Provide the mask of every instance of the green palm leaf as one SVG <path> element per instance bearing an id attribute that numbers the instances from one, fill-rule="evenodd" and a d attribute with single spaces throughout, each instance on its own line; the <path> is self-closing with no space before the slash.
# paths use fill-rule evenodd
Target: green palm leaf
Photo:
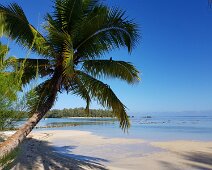
<path id="1" fill-rule="evenodd" d="M 126 112 L 126 108 L 118 98 L 109 86 L 85 73 L 81 72 L 82 71 L 77 71 L 77 74 L 79 78 L 80 78 L 84 85 L 87 89 L 91 97 L 97 99 L 97 100 L 103 107 L 112 108 L 113 112 L 119 120 L 120 122 L 120 127 L 124 129 L 128 128 L 130 125 L 128 117 Z"/>
<path id="2" fill-rule="evenodd" d="M 100 2 L 100 0 L 83 0 L 83 11 L 85 14 L 85 15 L 89 13 L 96 7 L 101 5 Z"/>
<path id="3" fill-rule="evenodd" d="M 94 10 L 87 15 L 89 16 L 84 17 L 82 21 L 78 23 L 75 28 L 77 30 L 73 30 L 73 34 L 74 48 L 81 57 L 93 58 L 101 55 L 113 49 L 123 47 L 127 47 L 129 52 L 130 52 L 137 42 L 138 34 L 137 26 L 131 21 L 127 21 L 124 15 L 124 12 L 116 9 L 111 10 L 104 6 L 100 6 L 93 9 Z"/>
<path id="4" fill-rule="evenodd" d="M 4 45 L 0 42 L 0 70 L 2 68 L 5 63 L 5 59 L 8 52 L 9 51 L 8 46 Z"/>
<path id="5" fill-rule="evenodd" d="M 28 59 L 21 58 L 13 60 L 17 65 L 18 63 L 18 67 L 22 67 L 23 69 L 22 82 L 24 85 L 28 83 L 33 79 L 34 79 L 38 76 L 40 76 L 42 78 L 46 76 L 49 76 L 54 73 L 53 72 L 52 66 L 50 60 L 44 59 Z"/>
<path id="6" fill-rule="evenodd" d="M 36 112 L 41 112 L 44 114 L 51 109 L 51 108 L 56 100 L 57 97 L 58 87 L 60 84 L 62 79 L 61 75 L 59 75 L 56 71 L 52 77 L 43 82 L 33 89 L 34 97 L 33 99 L 28 102 L 30 102 L 29 105 L 30 113 L 32 114 Z"/>
<path id="7" fill-rule="evenodd" d="M 24 47 L 30 48 L 34 51 L 42 55 L 47 56 L 52 55 L 52 51 L 50 50 L 49 45 L 44 37 L 30 24 L 29 23 L 22 9 L 18 4 L 14 3 L 6 7 L 0 4 L 0 36 L 4 35 L 14 40 L 16 40 L 16 42 L 20 44 Z"/>
<path id="8" fill-rule="evenodd" d="M 126 81 L 131 84 L 132 84 L 139 81 L 140 80 L 139 76 L 139 72 L 131 63 L 122 61 L 115 61 L 111 59 L 112 60 L 89 60 L 83 61 L 82 67 L 83 65 L 83 70 L 88 73 L 95 77 L 99 78 L 102 77 L 113 77 L 121 79 Z"/>
<path id="9" fill-rule="evenodd" d="M 58 26 L 60 26 L 59 28 L 67 32 L 71 31 L 72 27 L 76 24 L 78 20 L 80 20 L 82 13 L 82 0 L 56 0 L 54 8 L 55 10 L 53 16 L 54 20 L 55 20 Z"/>
<path id="10" fill-rule="evenodd" d="M 68 91 L 69 93 L 69 91 L 73 93 L 71 94 L 74 94 L 81 97 L 82 99 L 86 101 L 86 107 L 85 111 L 89 114 L 89 108 L 91 100 L 90 94 L 89 93 L 85 86 L 80 78 L 81 77 L 79 77 L 75 74 L 72 79 L 69 80 Z"/>

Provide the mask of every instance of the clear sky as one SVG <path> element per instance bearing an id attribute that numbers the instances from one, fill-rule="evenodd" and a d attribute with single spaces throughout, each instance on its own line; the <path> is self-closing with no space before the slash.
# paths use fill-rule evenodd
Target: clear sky
<path id="1" fill-rule="evenodd" d="M 116 80 L 105 80 L 114 90 L 117 95 L 128 108 L 130 112 L 142 112 L 191 111 L 212 110 L 212 8 L 208 7 L 208 0 L 159 0 L 104 0 L 103 2 L 113 6 L 119 7 L 125 10 L 127 15 L 135 20 L 139 25 L 142 38 L 140 42 L 131 55 L 128 54 L 126 49 L 111 52 L 108 56 L 118 60 L 123 60 L 131 62 L 138 68 L 141 73 L 141 77 L 142 81 L 138 84 L 131 86 L 123 82 Z M 51 11 L 52 0 L 38 0 L 34 1 L 24 0 L 1 0 L 0 3 L 5 4 L 15 2 L 21 5 L 26 13 L 30 22 L 36 27 L 42 23 L 44 14 Z M 54 108 L 69 108 L 85 106 L 85 102 L 80 99 L 70 95 L 60 94 Z M 11 48 L 11 55 L 23 57 L 26 54 L 19 48 L 10 42 Z M 99 106 L 94 101 L 91 108 L 98 108 Z"/>

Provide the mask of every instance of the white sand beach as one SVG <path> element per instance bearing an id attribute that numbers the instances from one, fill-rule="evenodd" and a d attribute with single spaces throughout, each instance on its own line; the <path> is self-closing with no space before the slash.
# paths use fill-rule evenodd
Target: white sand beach
<path id="1" fill-rule="evenodd" d="M 149 170 L 180 170 L 191 169 L 198 170 L 196 169 L 212 170 L 212 142 L 184 141 L 177 141 L 155 142 L 137 139 L 117 138 L 107 138 L 95 135 L 89 132 L 69 130 L 47 130 L 43 131 L 37 131 L 30 134 L 22 146 L 20 155 L 12 168 L 14 170 L 23 170 L 34 169 L 38 170 L 51 169 L 77 169 L 99 169 L 103 170 L 107 169 L 116 170 L 138 170 L 142 169 Z"/>

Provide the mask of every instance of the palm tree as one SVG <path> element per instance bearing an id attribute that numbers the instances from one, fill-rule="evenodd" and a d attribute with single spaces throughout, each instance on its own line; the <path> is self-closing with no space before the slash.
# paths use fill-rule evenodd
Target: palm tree
<path id="1" fill-rule="evenodd" d="M 36 99 L 31 107 L 31 118 L 13 135 L 6 141 L 0 144 L 0 158 L 11 151 L 18 146 L 21 141 L 30 133 L 33 128 L 52 107 L 57 97 L 58 92 L 66 91 L 68 93 L 74 94 L 79 96 L 87 102 L 86 110 L 89 111 L 89 105 L 92 99 L 96 100 L 103 106 L 111 109 L 120 122 L 120 127 L 124 129 L 128 128 L 130 124 L 128 118 L 125 105 L 117 98 L 110 86 L 97 79 L 103 77 L 118 78 L 123 80 L 130 84 L 137 82 L 139 78 L 137 69 L 129 62 L 110 60 L 104 59 L 105 54 L 116 48 L 126 47 L 130 53 L 136 44 L 139 38 L 137 26 L 132 20 L 128 20 L 124 11 L 114 8 L 110 8 L 102 3 L 98 0 L 55 0 L 54 7 L 54 13 L 45 15 L 45 25 L 42 34 L 32 25 L 28 21 L 21 7 L 14 3 L 7 6 L 0 5 L 0 35 L 6 36 L 15 41 L 20 45 L 31 50 L 44 58 L 40 59 L 17 59 L 17 63 L 25 62 L 25 70 L 22 78 L 23 84 L 26 84 L 36 77 L 37 71 L 41 78 L 45 77 L 45 81 L 37 86 L 35 90 L 37 95 Z"/>

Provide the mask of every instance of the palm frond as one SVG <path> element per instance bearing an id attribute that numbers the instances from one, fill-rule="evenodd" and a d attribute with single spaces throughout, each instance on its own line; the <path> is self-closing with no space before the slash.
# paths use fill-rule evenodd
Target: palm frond
<path id="1" fill-rule="evenodd" d="M 48 31 L 48 33 L 47 38 L 50 43 L 51 41 L 51 44 L 54 49 L 54 50 L 57 54 L 61 54 L 63 50 L 63 45 L 65 40 L 68 41 L 67 37 L 69 37 L 69 35 L 65 32 L 64 31 L 57 28 L 57 26 L 55 26 L 55 22 L 49 14 L 48 16 L 47 14 L 46 19 L 48 23 L 44 28 Z M 58 56 L 59 55 L 55 56 L 58 57 Z"/>
<path id="2" fill-rule="evenodd" d="M 54 7 L 55 11 L 54 9 L 53 17 L 55 22 L 56 20 L 57 25 L 60 26 L 60 29 L 65 31 L 67 32 L 71 31 L 72 28 L 77 22 L 81 17 L 82 13 L 82 0 L 56 0 Z"/>
<path id="3" fill-rule="evenodd" d="M 22 81 L 23 85 L 24 85 L 28 83 L 32 80 L 36 78 L 36 76 L 40 76 L 41 78 L 47 76 L 51 76 L 49 75 L 53 74 L 53 70 L 52 65 L 50 61 L 46 59 L 30 59 L 18 58 L 20 59 L 15 59 L 14 63 L 15 62 L 16 63 L 18 67 L 22 67 L 23 69 Z"/>
<path id="4" fill-rule="evenodd" d="M 57 58 L 56 58 L 59 64 L 62 64 L 63 70 L 63 74 L 66 75 L 73 73 L 74 64 L 73 57 L 74 54 L 72 38 L 71 37 L 68 33 L 63 30 L 58 29 L 55 25 L 55 21 L 49 14 L 47 17 L 49 23 L 47 24 L 45 28 L 48 30 L 49 34 L 47 38 L 51 43 L 54 49 L 57 53 Z"/>
<path id="5" fill-rule="evenodd" d="M 103 107 L 112 108 L 113 112 L 116 116 L 120 122 L 120 127 L 124 129 L 125 129 L 129 128 L 130 124 L 126 111 L 126 108 L 118 98 L 109 86 L 87 74 L 80 71 L 77 71 L 77 74 L 79 78 L 80 78 L 84 85 L 87 89 L 91 97 L 92 98 L 96 99 Z"/>
<path id="6" fill-rule="evenodd" d="M 107 77 L 118 78 L 126 81 L 130 84 L 132 84 L 137 82 L 140 80 L 139 76 L 139 72 L 131 63 L 122 61 L 115 61 L 111 59 L 112 60 L 89 60 L 83 61 L 82 67 L 83 65 L 83 70 L 87 73 L 92 75 L 93 76 L 98 78 L 101 77 Z"/>
<path id="7" fill-rule="evenodd" d="M 33 96 L 32 98 L 28 98 L 27 102 L 28 106 L 29 114 L 33 114 L 33 113 L 41 111 L 44 106 L 48 104 L 48 100 L 51 96 L 52 83 L 51 79 L 49 79 L 44 82 L 40 84 L 34 89 L 33 88 L 30 92 L 30 94 L 34 94 L 31 96 Z"/>
<path id="8" fill-rule="evenodd" d="M 6 56 L 9 50 L 9 49 L 7 45 L 3 45 L 0 41 L 0 56 Z"/>
<path id="9" fill-rule="evenodd" d="M 74 52 L 72 42 L 70 36 L 66 36 L 70 38 L 66 41 L 66 39 L 64 40 L 63 49 L 62 57 L 63 57 L 62 63 L 63 69 L 63 74 L 66 75 L 73 74 L 74 72 L 74 58 L 73 60 Z"/>
<path id="10" fill-rule="evenodd" d="M 4 45 L 0 42 L 0 69 L 2 69 L 2 68 L 5 63 L 5 59 L 7 54 L 9 50 L 8 46 Z"/>
<path id="11" fill-rule="evenodd" d="M 82 81 L 77 75 L 76 73 L 73 77 L 72 75 L 68 81 L 68 85 L 67 83 L 65 89 L 68 91 L 66 92 L 71 92 L 71 93 L 80 97 L 84 100 L 86 101 L 86 107 L 85 111 L 89 114 L 89 108 L 91 100 L 91 98 L 88 91 L 84 85 Z"/>
<path id="12" fill-rule="evenodd" d="M 59 89 L 59 86 L 62 80 L 60 75 L 56 73 L 52 76 L 52 77 L 40 84 L 34 89 L 33 88 L 34 98 L 31 98 L 33 99 L 29 101 L 29 112 L 32 114 L 36 112 L 42 113 L 44 114 L 51 109 L 55 102 L 57 97 L 57 93 Z"/>
<path id="13" fill-rule="evenodd" d="M 75 30 L 73 30 L 73 34 L 74 48 L 80 56 L 85 57 L 92 58 L 103 54 L 113 49 L 123 47 L 127 47 L 130 53 L 132 49 L 136 44 L 138 39 L 138 30 L 137 26 L 133 21 L 129 20 L 125 17 L 125 12 L 117 9 L 110 9 L 105 6 L 97 6 L 85 17 L 75 26 Z"/>
<path id="14" fill-rule="evenodd" d="M 50 49 L 49 45 L 44 37 L 30 24 L 29 23 L 22 9 L 18 4 L 14 3 L 11 4 L 7 6 L 0 5 L 0 36 L 6 36 L 14 40 L 18 43 L 22 45 L 24 47 L 31 48 L 31 49 L 39 54 L 46 56 L 52 55 L 52 51 L 51 53 L 49 49 Z"/>
<path id="15" fill-rule="evenodd" d="M 63 54 L 64 53 L 73 53 L 73 44 L 71 36 L 66 31 L 62 30 L 59 28 L 57 28 L 57 25 L 55 21 L 51 16 L 52 15 L 48 15 L 47 14 L 46 19 L 48 22 L 48 23 L 49 24 L 45 25 L 45 29 L 48 31 L 48 35 L 47 38 L 50 43 L 51 41 L 52 46 L 57 54 L 57 59 L 59 56 L 60 60 L 59 58 L 60 61 Z"/>
<path id="16" fill-rule="evenodd" d="M 86 15 L 91 12 L 94 8 L 101 5 L 100 0 L 83 0 L 83 11 L 84 15 Z"/>

